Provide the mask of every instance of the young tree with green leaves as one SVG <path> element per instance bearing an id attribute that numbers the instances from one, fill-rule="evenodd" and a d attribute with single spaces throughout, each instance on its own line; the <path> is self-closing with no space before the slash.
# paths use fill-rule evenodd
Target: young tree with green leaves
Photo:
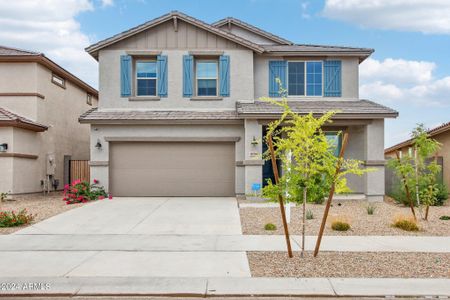
<path id="1" fill-rule="evenodd" d="M 334 154 L 334 146 L 330 144 L 322 128 L 330 123 L 335 112 L 328 112 L 319 117 L 315 117 L 312 113 L 305 115 L 300 115 L 292 111 L 284 97 L 280 102 L 269 98 L 262 99 L 283 108 L 283 113 L 279 119 L 270 123 L 267 131 L 266 140 L 273 139 L 275 155 L 281 162 L 283 173 L 280 177 L 278 184 L 269 181 L 267 186 L 263 190 L 264 196 L 276 201 L 279 195 L 287 195 L 285 200 L 289 202 L 302 203 L 304 213 L 307 200 L 314 201 L 322 201 L 334 182 L 337 193 L 349 192 L 345 175 L 352 174 L 361 175 L 370 170 L 361 168 L 362 161 L 351 159 L 342 159 L 342 171 L 335 176 L 338 159 Z M 305 219 L 303 213 L 303 228 L 302 232 L 304 237 Z M 304 249 L 304 239 L 302 249 Z"/>
<path id="2" fill-rule="evenodd" d="M 402 190 L 414 191 L 416 203 L 423 218 L 421 210 L 422 205 L 427 206 L 427 212 L 424 219 L 427 220 L 429 206 L 436 204 L 439 191 L 437 180 L 437 175 L 441 172 L 441 167 L 435 159 L 427 163 L 427 159 L 433 157 L 440 148 L 441 144 L 434 139 L 430 138 L 423 124 L 419 124 L 413 130 L 411 134 L 413 139 L 412 147 L 413 151 L 409 152 L 405 155 L 399 156 L 397 160 L 393 159 L 389 161 L 389 167 L 393 168 L 397 174 L 403 178 L 403 183 Z"/>

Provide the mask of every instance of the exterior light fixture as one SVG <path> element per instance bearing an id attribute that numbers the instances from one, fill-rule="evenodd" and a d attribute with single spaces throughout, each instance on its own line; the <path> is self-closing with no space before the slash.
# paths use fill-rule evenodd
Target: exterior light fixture
<path id="1" fill-rule="evenodd" d="M 254 135 L 253 138 L 251 142 L 252 145 L 258 145 L 259 143 L 259 142 Z"/>
<path id="2" fill-rule="evenodd" d="M 2 143 L 4 144 L 0 144 L 0 152 L 6 152 L 8 148 L 8 144 L 6 143 Z"/>
<path id="3" fill-rule="evenodd" d="M 103 149 L 102 148 L 102 144 L 101 144 L 99 139 L 98 139 L 96 144 L 95 147 L 96 148 L 99 150 Z"/>

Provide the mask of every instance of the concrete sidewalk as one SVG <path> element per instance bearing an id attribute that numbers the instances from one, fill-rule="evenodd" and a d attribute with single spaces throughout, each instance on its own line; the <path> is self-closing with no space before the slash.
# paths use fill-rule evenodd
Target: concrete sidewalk
<path id="1" fill-rule="evenodd" d="M 276 235 L 162 235 L 112 234 L 44 235 L 36 235 L 17 234 L 0 236 L 0 251 L 113 251 L 196 252 L 232 252 L 255 251 L 285 251 L 286 247 L 284 236 Z M 321 251 L 386 252 L 419 252 L 450 253 L 450 237 L 396 236 L 324 236 L 321 246 Z M 313 251 L 316 240 L 316 236 L 306 236 L 306 251 Z M 294 251 L 300 251 L 301 236 L 292 236 L 292 246 Z"/>
<path id="2" fill-rule="evenodd" d="M 450 279 L 405 279 L 383 278 L 368 279 L 350 278 L 189 278 L 135 277 L 131 278 L 127 277 L 32 277 L 22 278 L 10 277 L 0 277 L 0 282 L 5 283 L 4 288 L 0 290 L 0 296 L 25 295 L 41 295 L 78 296 L 97 295 L 110 296 L 114 295 L 129 296 L 133 295 L 174 296 L 195 296 L 199 297 L 218 296 L 320 296 L 329 297 L 333 296 L 346 297 L 445 297 L 450 296 Z"/>

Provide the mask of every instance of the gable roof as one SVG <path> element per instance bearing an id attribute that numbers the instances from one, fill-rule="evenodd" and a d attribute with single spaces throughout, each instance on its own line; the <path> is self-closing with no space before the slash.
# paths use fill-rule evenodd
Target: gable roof
<path id="1" fill-rule="evenodd" d="M 98 99 L 98 91 L 94 88 L 85 82 L 62 67 L 50 59 L 46 57 L 43 53 L 19 49 L 0 45 L 0 62 L 35 62 L 40 64 L 47 68 L 57 75 L 71 82 L 80 88 L 91 94 Z"/>
<path id="2" fill-rule="evenodd" d="M 4 127 L 6 126 L 11 127 L 15 127 L 27 129 L 38 132 L 46 131 L 49 128 L 46 126 L 41 124 L 24 117 L 11 112 L 1 107 L 0 108 L 0 127 Z"/>
<path id="3" fill-rule="evenodd" d="M 224 25 L 228 24 L 232 24 L 245 29 L 256 34 L 266 38 L 280 44 L 286 45 L 290 45 L 294 44 L 292 42 L 274 34 L 252 25 L 241 20 L 237 19 L 233 17 L 229 17 L 222 19 L 212 24 L 212 26 L 218 27 L 222 27 Z"/>
<path id="4" fill-rule="evenodd" d="M 427 131 L 429 137 L 432 137 L 445 132 L 450 131 L 450 122 L 448 122 L 441 125 Z M 389 153 L 404 147 L 406 146 L 410 146 L 413 144 L 414 138 L 413 140 L 412 138 L 385 149 L 385 154 Z"/>
<path id="5" fill-rule="evenodd" d="M 261 46 L 231 33 L 222 30 L 200 20 L 177 11 L 173 11 L 169 13 L 154 19 L 108 38 L 98 42 L 90 46 L 85 49 L 90 55 L 97 59 L 98 57 L 98 51 L 117 42 L 165 22 L 174 19 L 178 19 L 224 38 L 251 49 L 261 54 L 264 50 Z"/>

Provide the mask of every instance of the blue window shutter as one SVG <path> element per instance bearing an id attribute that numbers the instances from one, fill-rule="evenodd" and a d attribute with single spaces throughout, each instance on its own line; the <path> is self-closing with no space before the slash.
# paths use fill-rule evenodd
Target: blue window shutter
<path id="1" fill-rule="evenodd" d="M 220 86 L 219 84 L 220 90 L 220 96 L 227 97 L 231 96 L 230 95 L 230 57 L 227 55 L 222 55 L 221 57 L 220 55 L 219 66 L 219 76 Z"/>
<path id="2" fill-rule="evenodd" d="M 193 56 L 189 55 L 184 55 L 183 58 L 183 97 L 192 97 L 193 93 L 194 75 L 194 61 Z"/>
<path id="3" fill-rule="evenodd" d="M 284 96 L 280 94 L 280 86 L 277 82 L 277 77 L 281 82 L 281 87 L 282 89 L 286 89 L 286 84 L 287 62 L 285 61 L 269 61 L 269 96 L 272 97 L 279 97 Z"/>
<path id="4" fill-rule="evenodd" d="M 120 71 L 121 77 L 120 75 L 121 81 L 121 97 L 127 97 L 131 96 L 132 68 L 132 63 L 131 56 L 126 55 L 122 55 L 120 58 Z"/>
<path id="5" fill-rule="evenodd" d="M 328 61 L 324 61 L 324 97 L 341 97 L 342 93 L 341 89 L 342 81 L 341 76 L 342 78 L 341 72 L 342 74 L 341 68 L 342 62 L 339 60 L 332 60 Z"/>
<path id="6" fill-rule="evenodd" d="M 157 62 L 158 90 L 158 95 L 161 97 L 167 97 L 168 95 L 168 82 L 167 75 L 168 71 L 167 60 L 167 56 L 163 55 L 159 55 L 157 58 Z"/>

